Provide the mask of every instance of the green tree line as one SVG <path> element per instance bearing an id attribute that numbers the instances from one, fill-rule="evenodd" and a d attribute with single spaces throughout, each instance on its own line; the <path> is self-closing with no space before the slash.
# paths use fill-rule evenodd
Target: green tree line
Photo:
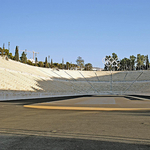
<path id="1" fill-rule="evenodd" d="M 88 70 L 92 70 L 92 64 L 90 63 L 88 63 L 84 65 L 84 60 L 79 56 L 76 61 L 78 63 L 76 64 L 71 63 L 67 62 L 65 63 L 67 64 L 64 64 L 64 60 L 62 58 L 62 63 L 53 63 L 53 61 L 51 58 L 51 62 L 48 62 L 47 57 L 45 58 L 45 62 L 41 61 L 38 62 L 37 58 L 35 58 L 35 63 L 34 63 L 31 61 L 27 59 L 27 54 L 23 51 L 21 55 L 21 57 L 19 57 L 19 48 L 17 45 L 15 49 L 15 54 L 13 57 L 12 53 L 10 53 L 8 49 L 5 49 L 4 45 L 2 49 L 0 46 L 0 54 L 2 57 L 5 56 L 7 58 L 17 61 L 30 65 L 41 67 L 49 68 L 66 69 L 68 70 L 73 69 L 71 70 L 75 69 Z"/>
<path id="2" fill-rule="evenodd" d="M 113 54 L 105 57 L 105 62 L 106 62 L 104 68 L 104 70 L 116 70 L 120 71 L 127 70 L 129 71 L 134 70 L 146 70 L 150 69 L 150 64 L 149 60 L 148 55 L 145 55 L 137 54 L 137 56 L 132 55 L 128 58 L 126 58 L 126 57 L 120 60 L 119 59 L 117 55 L 118 54 L 112 53 Z M 116 66 L 114 63 L 113 65 L 113 60 L 115 64 L 117 62 Z M 110 61 L 107 62 L 107 60 L 108 60 Z M 115 60 L 117 61 L 114 61 Z"/>
<path id="3" fill-rule="evenodd" d="M 49 68 L 66 69 L 71 70 L 75 69 L 86 70 L 92 70 L 93 67 L 91 63 L 84 64 L 84 60 L 79 56 L 76 61 L 77 64 L 70 63 L 68 62 L 64 63 L 64 59 L 62 59 L 62 63 L 53 63 L 53 61 L 51 58 L 51 62 L 48 62 L 47 57 L 46 57 L 44 62 L 40 61 L 38 62 L 37 58 L 35 59 L 35 63 L 34 63 L 27 59 L 27 54 L 23 51 L 21 55 L 21 57 L 19 57 L 19 48 L 17 45 L 15 49 L 15 54 L 13 57 L 12 53 L 10 53 L 8 49 L 5 49 L 4 44 L 2 49 L 0 46 L 0 54 L 1 56 L 5 56 L 10 59 L 21 62 L 27 64 L 35 66 Z M 120 71 L 129 70 L 127 71 L 134 70 L 148 70 L 150 67 L 150 65 L 148 55 L 144 56 L 146 55 L 137 54 L 137 56 L 132 55 L 128 58 L 126 58 L 126 57 L 120 60 L 119 59 L 117 54 L 116 53 L 112 53 L 112 55 L 106 56 L 105 59 L 106 64 L 105 62 L 104 70 L 116 70 Z"/>

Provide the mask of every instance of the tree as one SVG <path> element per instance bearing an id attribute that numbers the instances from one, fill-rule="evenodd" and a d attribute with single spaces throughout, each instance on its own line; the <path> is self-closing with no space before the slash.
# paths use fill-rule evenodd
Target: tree
<path id="1" fill-rule="evenodd" d="M 9 56 L 9 50 L 8 49 L 4 49 L 4 54 L 8 56 Z"/>
<path id="2" fill-rule="evenodd" d="M 17 61 L 19 61 L 19 51 L 18 53 L 19 50 L 17 45 L 15 51 L 15 55 L 14 59 Z"/>
<path id="3" fill-rule="evenodd" d="M 72 65 L 68 62 L 66 62 L 66 69 L 68 69 L 69 70 L 71 66 Z"/>
<path id="4" fill-rule="evenodd" d="M 108 60 L 112 57 L 110 56 L 111 55 L 105 57 L 105 63 L 104 70 L 106 71 L 107 70 L 111 70 L 110 63 L 106 60 Z"/>
<path id="5" fill-rule="evenodd" d="M 9 58 L 13 60 L 14 58 L 15 57 L 11 54 L 13 53 L 9 53 Z"/>
<path id="6" fill-rule="evenodd" d="M 123 58 L 120 62 L 120 70 L 130 70 L 131 68 L 130 61 L 131 60 L 127 58 Z"/>
<path id="7" fill-rule="evenodd" d="M 44 67 L 48 68 L 47 56 L 45 59 Z"/>
<path id="8" fill-rule="evenodd" d="M 146 62 L 146 70 L 150 69 L 149 68 L 149 62 L 148 55 L 145 56 Z"/>
<path id="9" fill-rule="evenodd" d="M 53 63 L 53 67 L 58 68 L 59 68 L 59 63 Z"/>
<path id="10" fill-rule="evenodd" d="M 113 59 L 117 59 L 118 58 L 117 54 L 113 53 L 112 52 L 112 57 Z"/>
<path id="11" fill-rule="evenodd" d="M 32 65 L 33 65 L 32 61 L 28 60 L 27 59 L 27 64 Z"/>
<path id="12" fill-rule="evenodd" d="M 38 60 L 37 61 L 37 56 L 35 59 L 35 64 L 37 64 Z"/>
<path id="13" fill-rule="evenodd" d="M 5 44 L 3 42 L 3 48 L 0 48 L 0 54 L 1 56 L 5 55 Z"/>
<path id="14" fill-rule="evenodd" d="M 76 70 L 77 68 L 77 64 L 72 64 L 71 62 L 71 68 L 69 69 Z"/>
<path id="15" fill-rule="evenodd" d="M 3 42 L 3 49 L 5 49 L 5 46 Z"/>
<path id="16" fill-rule="evenodd" d="M 39 61 L 38 64 L 39 67 L 43 67 L 44 65 L 42 61 Z"/>
<path id="17" fill-rule="evenodd" d="M 3 56 L 4 52 L 4 51 L 0 46 L 0 55 Z"/>
<path id="18" fill-rule="evenodd" d="M 137 70 L 140 70 L 145 68 L 144 61 L 145 63 L 145 56 L 140 54 L 137 54 Z"/>
<path id="19" fill-rule="evenodd" d="M 65 69 L 63 67 L 65 66 L 61 63 L 59 64 L 58 65 L 59 70 L 60 69 Z"/>
<path id="20" fill-rule="evenodd" d="M 113 70 L 118 70 L 119 66 L 119 62 L 117 54 L 114 53 L 113 52 L 111 57 L 110 55 L 105 57 L 105 63 L 104 70 L 110 70 L 108 71 Z"/>
<path id="21" fill-rule="evenodd" d="M 49 69 L 51 65 L 49 64 L 51 63 L 48 63 L 48 67 Z"/>
<path id="22" fill-rule="evenodd" d="M 135 66 L 135 64 L 136 60 L 135 62 L 136 58 L 133 54 L 131 57 L 130 55 L 130 61 L 131 65 L 130 63 L 131 67 L 131 70 L 134 70 Z"/>
<path id="23" fill-rule="evenodd" d="M 13 57 L 11 52 L 10 54 L 8 49 L 5 49 L 4 44 L 3 45 L 3 50 L 0 46 L 0 55 L 4 56 L 2 55 L 5 55 L 9 57 L 7 58 L 13 59 L 14 55 Z"/>
<path id="24" fill-rule="evenodd" d="M 120 66 L 120 61 L 119 63 L 118 57 L 116 53 L 112 53 L 112 63 L 113 61 L 112 65 L 112 69 L 116 71 L 118 70 Z"/>
<path id="25" fill-rule="evenodd" d="M 85 70 L 91 71 L 92 69 L 92 64 L 91 63 L 87 63 L 86 65 L 85 63 Z"/>
<path id="26" fill-rule="evenodd" d="M 53 68 L 54 67 L 53 63 L 53 59 L 51 59 L 51 62 L 50 67 Z"/>
<path id="27" fill-rule="evenodd" d="M 64 69 L 64 59 L 62 57 L 62 68 L 60 69 Z"/>
<path id="28" fill-rule="evenodd" d="M 25 52 L 23 52 L 21 57 L 20 58 L 20 59 L 22 63 L 26 63 L 27 62 L 27 58 Z"/>
<path id="29" fill-rule="evenodd" d="M 76 61 L 78 66 L 80 67 L 81 70 L 84 66 L 84 59 L 83 61 L 82 57 L 79 56 Z"/>
<path id="30" fill-rule="evenodd" d="M 125 70 L 125 65 L 126 67 L 125 63 L 125 59 L 122 59 L 120 62 L 120 70 Z"/>

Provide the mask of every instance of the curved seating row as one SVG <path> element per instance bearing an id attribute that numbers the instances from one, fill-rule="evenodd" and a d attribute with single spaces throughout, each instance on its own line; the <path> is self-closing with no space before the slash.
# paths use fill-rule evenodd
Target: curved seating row
<path id="1" fill-rule="evenodd" d="M 0 57 L 0 95 L 1 99 L 7 98 L 8 92 L 11 96 L 16 98 L 15 94 L 20 93 L 20 97 L 33 97 L 37 97 L 42 95 L 45 96 L 63 95 L 96 94 L 126 94 L 145 93 L 150 95 L 150 71 L 116 71 L 112 72 L 104 71 L 86 71 L 64 70 L 55 70 L 47 68 L 36 67 L 25 64 L 11 60 L 8 61 Z"/>

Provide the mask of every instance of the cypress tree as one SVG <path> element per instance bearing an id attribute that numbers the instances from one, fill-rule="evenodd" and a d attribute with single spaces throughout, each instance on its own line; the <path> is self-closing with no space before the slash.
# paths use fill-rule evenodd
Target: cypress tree
<path id="1" fill-rule="evenodd" d="M 53 66 L 53 60 L 51 58 L 51 69 Z"/>
<path id="2" fill-rule="evenodd" d="M 3 49 L 5 49 L 5 44 L 3 42 Z"/>
<path id="3" fill-rule="evenodd" d="M 62 69 L 64 69 L 64 59 L 62 57 Z"/>
<path id="4" fill-rule="evenodd" d="M 38 59 L 37 61 L 37 56 L 35 59 L 35 63 L 37 66 Z"/>
<path id="5" fill-rule="evenodd" d="M 48 67 L 47 56 L 45 59 L 45 67 L 47 68 Z"/>
<path id="6" fill-rule="evenodd" d="M 19 51 L 18 53 L 19 49 L 17 45 L 15 51 L 15 60 L 18 61 L 19 61 Z"/>
<path id="7" fill-rule="evenodd" d="M 148 54 L 146 57 L 146 70 L 150 69 L 149 68 L 149 63 Z"/>
<path id="8" fill-rule="evenodd" d="M 3 57 L 5 49 L 5 44 L 3 42 L 3 49 L 1 50 L 1 54 Z"/>

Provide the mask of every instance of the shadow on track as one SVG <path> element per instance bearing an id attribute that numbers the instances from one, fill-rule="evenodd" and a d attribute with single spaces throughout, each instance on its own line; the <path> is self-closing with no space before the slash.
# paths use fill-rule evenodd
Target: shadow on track
<path id="1" fill-rule="evenodd" d="M 92 97 L 92 95 L 81 95 L 77 96 L 69 96 L 59 97 L 55 97 L 41 98 L 27 99 L 13 100 L 4 101 L 0 101 L 1 104 L 1 102 L 6 103 L 13 103 L 11 104 L 15 103 L 13 104 L 24 105 L 30 105 L 36 103 L 50 102 L 55 101 L 66 100 L 73 99 L 81 97 Z"/>
<path id="2" fill-rule="evenodd" d="M 78 149 L 83 150 L 99 149 L 116 150 L 120 150 L 120 149 L 124 150 L 129 149 L 127 150 L 138 149 L 149 149 L 150 147 L 150 145 L 146 144 L 137 144 L 117 142 L 104 141 L 94 140 L 83 139 L 67 138 L 52 137 L 38 136 L 33 136 L 15 135 L 6 135 L 4 134 L 0 136 L 0 141 L 1 147 L 2 149 L 13 150 L 20 149 L 24 150 L 29 149 L 46 149 L 44 150 L 53 149 L 57 149 L 64 150 L 62 149 L 69 150 L 74 150 Z M 7 139 L 7 143 L 2 141 L 6 141 Z"/>

